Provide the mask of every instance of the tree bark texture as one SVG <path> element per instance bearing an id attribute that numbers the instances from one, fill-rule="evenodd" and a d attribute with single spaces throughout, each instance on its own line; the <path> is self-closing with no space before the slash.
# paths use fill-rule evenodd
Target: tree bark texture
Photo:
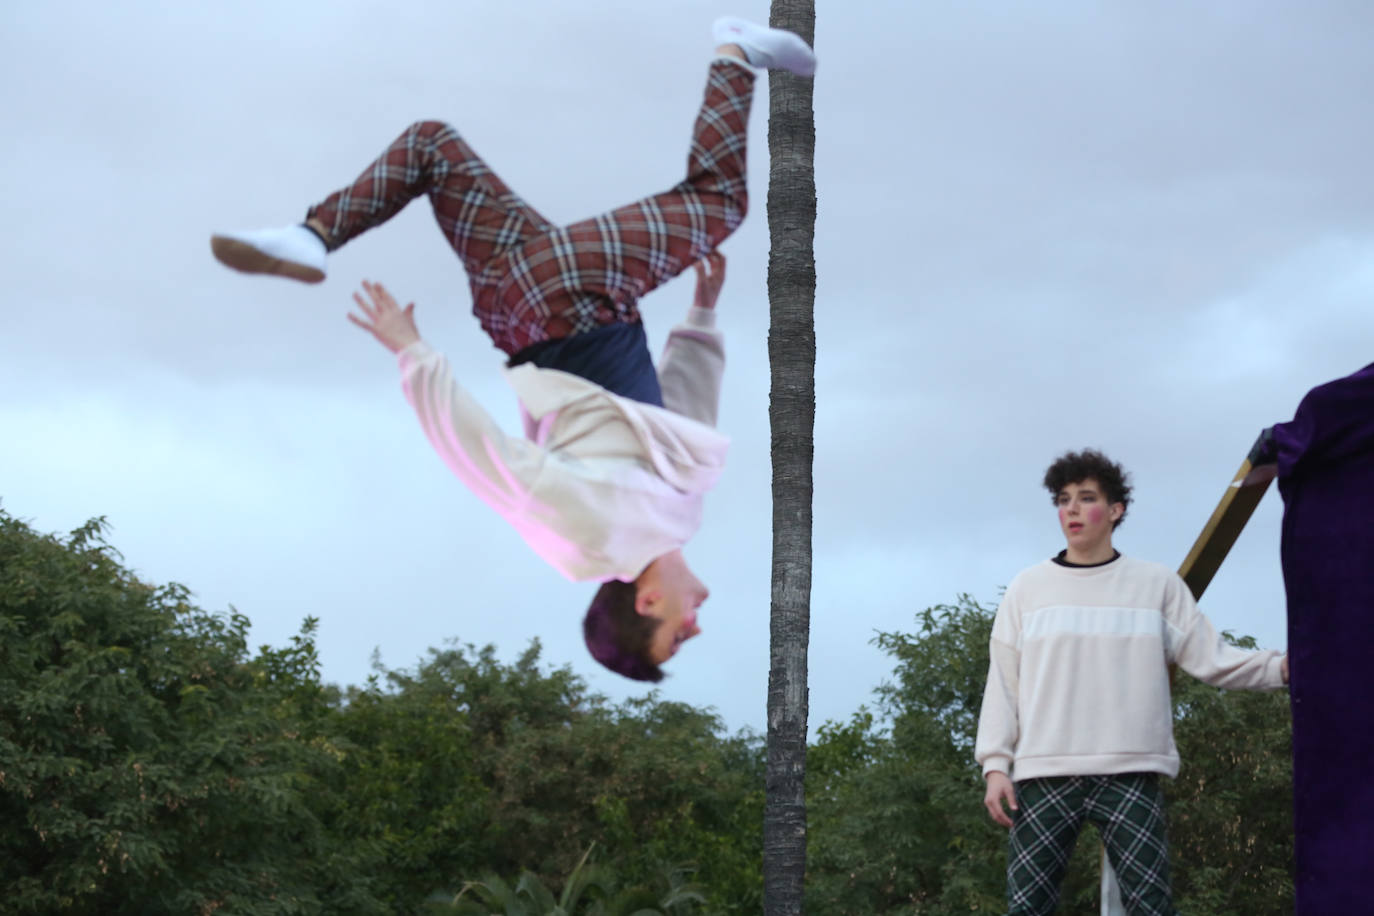
<path id="1" fill-rule="evenodd" d="M 770 111 L 768 135 L 770 164 L 767 210 L 771 251 L 768 264 L 771 453 L 772 459 L 773 534 L 766 789 L 763 864 L 765 916 L 795 916 L 802 912 L 806 846 L 806 815 L 804 791 L 808 704 L 807 660 L 812 562 L 812 511 L 816 351 L 814 321 L 815 288 L 814 231 L 817 210 L 814 165 L 813 81 L 775 70 L 769 74 Z M 769 24 L 796 32 L 814 46 L 815 0 L 773 0 Z"/>

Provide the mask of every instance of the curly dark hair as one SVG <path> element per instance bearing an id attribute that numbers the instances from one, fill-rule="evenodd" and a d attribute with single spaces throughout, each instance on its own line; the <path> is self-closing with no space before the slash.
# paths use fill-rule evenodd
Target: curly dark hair
<path id="1" fill-rule="evenodd" d="M 613 580 L 603 584 L 595 594 L 583 621 L 584 641 L 593 658 L 609 669 L 628 678 L 658 683 L 664 676 L 663 669 L 649 658 L 650 641 L 662 622 L 655 617 L 639 614 L 635 606 L 637 591 L 636 583 Z"/>
<path id="2" fill-rule="evenodd" d="M 1131 500 L 1131 486 L 1128 481 L 1129 476 L 1120 464 L 1113 462 L 1101 452 L 1094 449 L 1085 449 L 1079 452 L 1067 452 L 1054 461 L 1046 471 L 1043 482 L 1054 502 L 1062 490 L 1069 485 L 1091 479 L 1097 482 L 1109 503 L 1120 503 L 1123 507 L 1122 515 L 1112 524 L 1114 529 L 1122 523 Z"/>

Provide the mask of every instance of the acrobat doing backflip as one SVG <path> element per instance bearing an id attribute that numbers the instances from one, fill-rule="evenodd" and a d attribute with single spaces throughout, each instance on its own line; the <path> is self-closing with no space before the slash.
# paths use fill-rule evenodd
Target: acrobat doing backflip
<path id="1" fill-rule="evenodd" d="M 800 36 L 726 17 L 712 26 L 717 46 L 690 146 L 686 179 L 671 189 L 582 222 L 556 227 L 512 192 L 450 126 L 433 120 L 412 124 L 354 182 L 308 210 L 304 225 L 213 236 L 215 258 L 235 270 L 321 282 L 327 253 L 390 218 L 416 197 L 428 194 L 438 225 L 465 267 L 479 324 L 509 359 L 504 373 L 521 401 L 525 438 L 508 436 L 453 378 L 448 361 L 420 339 L 411 304 L 402 309 L 382 285 L 365 282 L 350 319 L 398 355 L 404 390 L 431 443 L 455 474 L 517 529 L 532 549 L 572 581 L 602 581 L 583 622 L 587 647 L 600 663 L 632 679 L 659 681 L 662 664 L 699 631 L 697 609 L 709 594 L 682 557 L 682 548 L 701 525 L 703 497 L 721 473 L 729 440 L 715 429 L 725 351 L 712 311 L 724 280 L 725 261 L 715 248 L 741 224 L 746 212 L 746 133 L 756 67 L 812 75 L 817 59 Z M 695 264 L 697 293 L 685 321 L 672 329 L 655 371 L 636 300 Z"/>

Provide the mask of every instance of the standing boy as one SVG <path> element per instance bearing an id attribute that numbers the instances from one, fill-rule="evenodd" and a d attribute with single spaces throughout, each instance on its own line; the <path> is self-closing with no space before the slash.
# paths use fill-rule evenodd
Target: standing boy
<path id="1" fill-rule="evenodd" d="M 1067 862 L 1084 819 L 1098 826 L 1130 916 L 1173 916 L 1161 776 L 1176 776 L 1180 762 L 1173 738 L 1168 668 L 1172 663 L 1210 685 L 1235 689 L 1277 689 L 1287 682 L 1287 656 L 1275 651 L 1245 651 L 1228 645 L 1199 610 L 1182 578 L 1163 565 L 1124 556 L 1112 546 L 1112 533 L 1125 516 L 1131 493 L 1124 470 L 1098 451 L 1088 450 L 1062 455 L 1048 470 L 1043 481 L 1056 505 L 1066 547 L 1056 556 L 1020 572 L 1009 586 L 994 620 L 989 671 L 975 747 L 986 781 L 985 806 L 994 821 L 1011 829 L 1007 876 L 1010 915 L 1053 913 Z"/>

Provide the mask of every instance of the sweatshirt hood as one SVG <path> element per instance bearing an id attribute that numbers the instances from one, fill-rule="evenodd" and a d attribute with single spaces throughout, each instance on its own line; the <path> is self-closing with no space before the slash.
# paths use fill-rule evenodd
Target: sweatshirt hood
<path id="1" fill-rule="evenodd" d="M 657 475 L 682 493 L 701 494 L 713 487 L 723 471 L 730 438 L 711 427 L 666 409 L 624 398 L 571 373 L 524 364 L 502 370 L 520 400 L 534 439 L 555 450 L 564 438 L 591 434 L 576 419 L 610 409 L 623 420 L 641 444 Z"/>

